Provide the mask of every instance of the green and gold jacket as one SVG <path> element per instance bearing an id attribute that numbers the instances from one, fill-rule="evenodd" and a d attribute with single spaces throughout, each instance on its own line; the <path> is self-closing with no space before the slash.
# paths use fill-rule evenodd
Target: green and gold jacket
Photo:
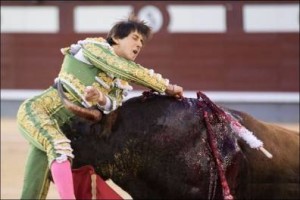
<path id="1" fill-rule="evenodd" d="M 80 102 L 87 107 L 98 104 L 95 102 L 87 102 L 83 96 L 84 90 L 87 86 L 94 86 L 109 98 L 112 102 L 112 106 L 110 110 L 104 110 L 104 113 L 108 113 L 114 110 L 119 106 L 122 105 L 122 101 L 127 92 L 133 88 L 129 84 L 129 82 L 133 82 L 137 84 L 154 90 L 158 92 L 163 93 L 168 85 L 169 81 L 168 79 L 163 79 L 160 74 L 154 73 L 154 71 L 146 68 L 134 62 L 118 56 L 114 53 L 112 47 L 102 38 L 87 38 L 80 45 L 84 57 L 91 65 L 77 59 L 73 56 L 69 47 L 61 49 L 65 56 L 60 73 L 59 73 L 58 77 L 69 93 L 71 93 Z"/>

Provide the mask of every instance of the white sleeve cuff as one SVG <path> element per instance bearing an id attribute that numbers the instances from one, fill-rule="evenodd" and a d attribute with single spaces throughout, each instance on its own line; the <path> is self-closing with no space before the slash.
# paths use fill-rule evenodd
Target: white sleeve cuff
<path id="1" fill-rule="evenodd" d="M 97 104 L 98 108 L 103 111 L 111 111 L 112 107 L 112 104 L 111 99 L 106 96 L 105 95 L 106 99 L 106 104 L 102 106 L 102 105 Z"/>

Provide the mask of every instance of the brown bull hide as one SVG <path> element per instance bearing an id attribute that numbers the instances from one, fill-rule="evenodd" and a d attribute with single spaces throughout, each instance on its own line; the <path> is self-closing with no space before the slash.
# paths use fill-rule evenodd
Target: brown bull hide
<path id="1" fill-rule="evenodd" d="M 240 146 L 248 161 L 251 176 L 249 186 L 251 189 L 251 194 L 253 199 L 299 199 L 299 133 L 281 127 L 277 125 L 260 121 L 245 113 L 234 111 L 232 112 L 238 115 L 241 120 L 240 121 L 243 125 L 254 133 L 260 140 L 264 142 L 264 147 L 273 155 L 273 159 L 268 159 L 262 153 L 248 147 L 246 143 L 240 142 Z"/>

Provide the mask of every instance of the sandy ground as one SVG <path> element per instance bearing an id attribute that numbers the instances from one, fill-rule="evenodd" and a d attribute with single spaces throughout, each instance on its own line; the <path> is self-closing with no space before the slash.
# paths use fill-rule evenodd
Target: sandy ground
<path id="1" fill-rule="evenodd" d="M 27 141 L 20 135 L 16 127 L 16 123 L 14 119 L 1 119 L 1 194 L 0 199 L 19 199 L 22 186 L 23 179 L 24 169 L 28 147 Z M 51 184 L 47 199 L 59 199 L 58 195 L 55 189 L 53 184 Z M 282 126 L 299 132 L 299 124 L 279 124 Z M 120 193 L 127 199 L 131 197 L 122 191 Z"/>

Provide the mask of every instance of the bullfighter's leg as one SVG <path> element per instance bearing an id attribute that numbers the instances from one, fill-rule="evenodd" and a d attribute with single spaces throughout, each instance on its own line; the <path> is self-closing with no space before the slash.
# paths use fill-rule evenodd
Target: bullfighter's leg
<path id="1" fill-rule="evenodd" d="M 23 188 L 21 196 L 21 199 L 46 199 L 47 194 L 49 189 L 50 182 L 49 175 L 48 161 L 47 158 L 46 153 L 40 150 L 34 146 L 30 144 L 29 154 L 27 158 L 27 162 L 25 168 L 25 175 L 23 184 Z"/>
<path id="2" fill-rule="evenodd" d="M 21 133 L 29 142 L 32 145 L 27 165 L 26 170 L 26 175 L 22 198 L 30 196 L 30 199 L 39 199 L 46 195 L 48 190 L 44 188 L 46 181 L 50 169 L 54 181 L 61 198 L 64 199 L 74 199 L 74 192 L 72 174 L 70 177 L 71 172 L 70 161 L 74 157 L 70 143 L 71 141 L 67 139 L 63 132 L 60 129 L 60 125 L 66 122 L 72 115 L 67 111 L 66 111 L 59 98 L 56 89 L 50 88 L 42 94 L 26 101 L 20 106 L 17 116 L 18 125 Z M 69 176 L 61 176 L 57 171 L 67 172 Z M 71 192 L 66 193 L 72 195 L 66 196 L 64 195 L 67 190 Z M 55 167 L 51 167 L 54 163 Z M 61 163 L 68 162 L 65 164 Z"/>

